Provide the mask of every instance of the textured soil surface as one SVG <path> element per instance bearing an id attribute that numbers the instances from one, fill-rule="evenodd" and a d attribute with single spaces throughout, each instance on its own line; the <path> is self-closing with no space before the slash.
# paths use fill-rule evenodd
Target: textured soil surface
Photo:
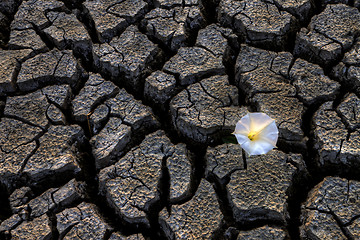
<path id="1" fill-rule="evenodd" d="M 0 5 L 0 239 L 99 239 L 104 240 L 127 239 L 330 239 L 360 239 L 360 0 L 71 0 L 4 0 Z M 248 112 L 265 112 L 274 119 L 279 129 L 278 148 L 262 156 L 245 156 L 238 144 L 224 143 L 223 139 L 233 131 L 237 121 Z"/>

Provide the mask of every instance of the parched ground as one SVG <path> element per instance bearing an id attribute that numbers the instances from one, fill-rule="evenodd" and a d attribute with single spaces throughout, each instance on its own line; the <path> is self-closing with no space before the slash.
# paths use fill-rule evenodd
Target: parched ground
<path id="1" fill-rule="evenodd" d="M 360 239 L 360 0 L 51 0 L 2 0 L 0 7 L 0 239 L 99 239 L 104 240 L 127 239 L 330 239 Z M 265 155 L 248 157 L 244 156 L 239 145 L 222 142 L 234 129 L 236 122 L 248 112 L 262 111 L 276 120 L 279 131 L 278 147 Z"/>

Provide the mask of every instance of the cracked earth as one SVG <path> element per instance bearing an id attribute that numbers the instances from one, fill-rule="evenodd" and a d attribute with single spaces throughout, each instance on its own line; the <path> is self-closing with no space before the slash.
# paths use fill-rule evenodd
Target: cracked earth
<path id="1" fill-rule="evenodd" d="M 0 239 L 99 239 L 103 240 L 130 239 L 218 239 L 228 240 L 253 239 L 349 239 L 360 240 L 360 0 L 48 0 L 5 0 L 0 2 Z M 234 130 L 236 122 L 247 112 L 265 112 L 275 120 L 279 130 L 278 148 L 265 155 L 246 157 L 239 146 L 222 141 Z"/>

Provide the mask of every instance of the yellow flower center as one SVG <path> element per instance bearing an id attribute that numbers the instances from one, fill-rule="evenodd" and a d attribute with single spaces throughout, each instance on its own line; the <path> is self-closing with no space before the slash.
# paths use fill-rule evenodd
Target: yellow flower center
<path id="1" fill-rule="evenodd" d="M 248 134 L 248 138 L 252 141 L 253 141 L 257 140 L 258 136 L 258 134 L 259 132 L 252 131 Z"/>

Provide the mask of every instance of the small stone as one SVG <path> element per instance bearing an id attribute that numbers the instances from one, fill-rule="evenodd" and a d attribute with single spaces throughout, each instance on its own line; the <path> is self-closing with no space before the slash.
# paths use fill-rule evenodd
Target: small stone
<path id="1" fill-rule="evenodd" d="M 173 205 L 171 208 L 171 214 L 164 210 L 160 212 L 160 217 L 163 218 L 170 227 L 175 235 L 177 239 L 210 239 L 212 234 L 219 226 L 222 216 L 216 196 L 215 192 L 210 183 L 203 179 L 202 179 L 197 191 L 191 200 L 181 205 Z"/>
<path id="2" fill-rule="evenodd" d="M 109 232 L 113 230 L 104 220 L 100 214 L 98 208 L 93 204 L 83 202 L 77 206 L 73 208 L 69 208 L 57 214 L 56 215 L 56 221 L 57 225 L 56 227 L 59 233 L 59 238 L 68 240 L 71 239 L 105 239 L 105 237 Z"/>
<path id="3" fill-rule="evenodd" d="M 116 80 L 123 79 L 122 84 L 132 88 L 136 91 L 143 88 L 143 84 L 142 80 L 149 71 L 149 67 L 157 60 L 160 50 L 157 45 L 153 43 L 143 34 L 135 26 L 131 25 L 118 37 L 114 37 L 109 43 L 99 44 L 95 44 L 93 47 L 93 56 L 95 61 L 95 65 L 104 73 L 112 76 Z"/>
<path id="4" fill-rule="evenodd" d="M 55 49 L 49 52 L 37 55 L 34 57 L 26 61 L 22 64 L 21 69 L 18 76 L 17 83 L 18 86 L 21 91 L 29 91 L 38 89 L 41 85 L 45 84 L 56 83 L 56 84 L 63 83 L 68 83 L 72 87 L 76 86 L 80 75 L 82 71 L 79 64 L 73 55 L 72 51 L 66 50 L 60 51 Z"/>
<path id="5" fill-rule="evenodd" d="M 266 239 L 283 240 L 287 239 L 287 235 L 286 235 L 285 231 L 280 229 L 267 226 L 265 226 L 263 227 L 257 228 L 252 230 L 244 231 L 240 231 L 239 236 L 238 234 L 237 240 L 240 240 L 245 239 L 249 240 Z"/>
<path id="6" fill-rule="evenodd" d="M 96 168 L 99 169 L 109 165 L 109 164 L 114 162 L 117 157 L 122 155 L 125 148 L 131 139 L 131 127 L 124 124 L 121 119 L 114 117 L 110 117 L 108 122 L 98 135 L 96 135 L 90 139 L 90 143 L 92 147 L 92 151 L 95 158 Z"/>
<path id="7" fill-rule="evenodd" d="M 24 222 L 17 227 L 13 230 L 11 230 L 11 234 L 12 238 L 17 239 L 22 239 L 26 240 L 37 239 L 42 240 L 51 239 L 52 237 L 52 233 L 50 225 L 51 223 L 49 217 L 45 214 L 40 217 L 36 218 L 33 220 Z"/>
<path id="8" fill-rule="evenodd" d="M 167 162 L 166 163 L 169 171 L 170 181 L 170 191 L 169 196 L 171 200 L 181 197 L 185 192 L 189 190 L 191 178 L 190 173 L 191 175 L 191 164 L 189 160 L 192 158 L 190 152 L 186 148 L 185 144 L 180 143 L 180 144 L 175 145 L 171 156 L 167 158 Z"/>
<path id="9" fill-rule="evenodd" d="M 302 28 L 297 34 L 295 44 L 294 54 L 308 60 L 308 61 L 317 63 L 323 66 L 333 63 L 335 58 L 336 60 L 342 53 L 343 49 L 341 44 L 331 39 L 320 33 L 306 29 L 307 28 Z"/>
<path id="10" fill-rule="evenodd" d="M 187 86 L 188 85 L 198 81 L 202 78 L 206 76 L 213 75 L 221 75 L 225 74 L 225 68 L 222 62 L 222 59 L 216 56 L 210 52 L 202 48 L 198 47 L 183 47 L 179 49 L 176 55 L 172 57 L 169 61 L 164 64 L 163 70 L 165 73 L 169 73 L 176 76 L 179 76 L 179 84 Z"/>
<path id="11" fill-rule="evenodd" d="M 172 75 L 167 74 L 161 71 L 156 71 L 146 78 L 145 82 L 144 91 L 144 95 L 148 100 L 152 101 L 154 105 L 161 107 L 173 96 L 176 85 L 176 80 L 174 76 Z"/>
<path id="12" fill-rule="evenodd" d="M 50 211 L 55 209 L 56 205 L 54 201 L 53 200 L 53 194 L 59 189 L 55 188 L 50 188 L 43 193 L 39 196 L 35 198 L 30 201 L 26 205 L 22 206 L 22 209 L 24 209 L 30 212 L 30 218 L 36 218 L 41 216 Z"/>
<path id="13" fill-rule="evenodd" d="M 73 113 L 75 120 L 84 122 L 86 121 L 96 105 L 105 100 L 115 96 L 119 92 L 119 88 L 116 85 L 109 81 L 105 81 L 99 74 L 90 74 L 89 78 L 84 87 L 80 91 L 79 93 L 72 102 Z"/>

